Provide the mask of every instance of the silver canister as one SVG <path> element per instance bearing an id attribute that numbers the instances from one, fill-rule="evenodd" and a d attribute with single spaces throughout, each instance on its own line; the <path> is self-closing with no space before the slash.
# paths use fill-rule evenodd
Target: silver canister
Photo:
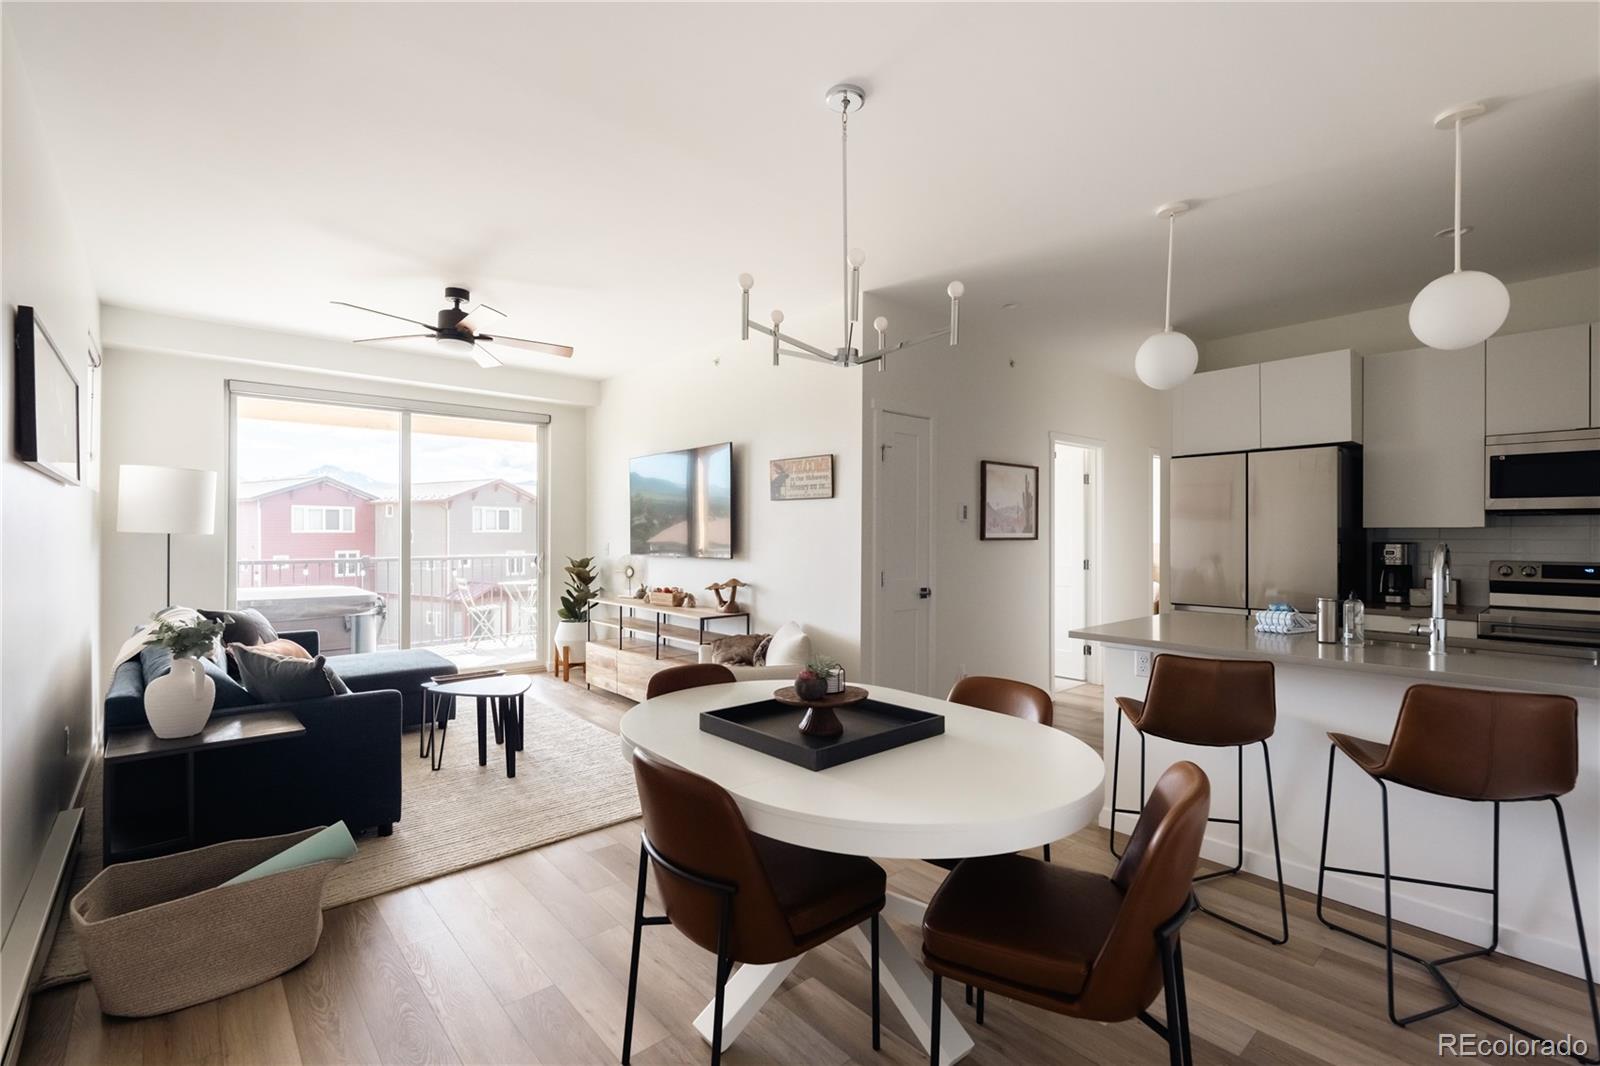
<path id="1" fill-rule="evenodd" d="M 1335 644 L 1341 640 L 1341 605 L 1337 599 L 1330 597 L 1320 597 L 1317 601 L 1317 642 L 1323 644 Z"/>

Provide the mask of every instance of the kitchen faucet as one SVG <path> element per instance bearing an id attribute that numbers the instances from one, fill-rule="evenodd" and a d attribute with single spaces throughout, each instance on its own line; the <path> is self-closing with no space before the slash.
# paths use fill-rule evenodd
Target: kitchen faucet
<path id="1" fill-rule="evenodd" d="M 1447 543 L 1438 543 L 1433 551 L 1431 563 L 1431 605 L 1429 654 L 1440 655 L 1447 653 L 1445 615 L 1446 597 L 1450 579 L 1450 553 Z"/>

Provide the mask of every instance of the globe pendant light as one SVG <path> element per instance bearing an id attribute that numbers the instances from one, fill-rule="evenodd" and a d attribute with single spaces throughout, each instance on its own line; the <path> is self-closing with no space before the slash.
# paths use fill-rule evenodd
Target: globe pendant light
<path id="1" fill-rule="evenodd" d="M 1166 284 L 1166 311 L 1163 331 L 1152 335 L 1143 342 L 1135 356 L 1135 371 L 1141 382 L 1154 389 L 1164 390 L 1173 388 L 1192 376 L 1198 364 L 1198 350 L 1191 338 L 1171 329 L 1171 307 L 1174 227 L 1176 217 L 1189 210 L 1190 204 L 1184 201 L 1176 201 L 1157 208 L 1154 214 L 1169 221 L 1169 233 Z"/>
<path id="2" fill-rule="evenodd" d="M 1454 128 L 1454 271 L 1432 281 L 1419 292 L 1411 305 L 1409 315 L 1410 328 L 1419 341 L 1434 349 L 1451 350 L 1467 348 L 1484 342 L 1504 324 L 1509 310 L 1509 294 L 1504 284 L 1492 275 L 1481 271 L 1463 271 L 1461 265 L 1461 242 L 1463 231 L 1461 212 L 1462 179 L 1461 127 L 1464 122 L 1482 115 L 1486 109 L 1483 104 L 1469 104 L 1443 113 L 1434 120 L 1435 129 Z"/>

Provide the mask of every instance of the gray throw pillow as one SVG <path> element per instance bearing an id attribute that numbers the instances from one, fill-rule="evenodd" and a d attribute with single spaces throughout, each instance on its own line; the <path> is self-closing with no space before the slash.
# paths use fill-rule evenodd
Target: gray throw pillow
<path id="1" fill-rule="evenodd" d="M 271 623 L 256 609 L 244 609 L 239 611 L 201 610 L 200 614 L 209 620 L 224 622 L 224 628 L 221 638 L 222 645 L 238 643 L 248 645 L 266 643 L 277 639 L 278 635 Z"/>
<path id="2" fill-rule="evenodd" d="M 308 659 L 278 655 L 267 651 L 236 645 L 230 649 L 239 668 L 244 687 L 260 701 L 268 703 L 321 698 L 333 695 L 347 694 L 350 690 L 332 669 L 327 666 L 323 655 Z"/>

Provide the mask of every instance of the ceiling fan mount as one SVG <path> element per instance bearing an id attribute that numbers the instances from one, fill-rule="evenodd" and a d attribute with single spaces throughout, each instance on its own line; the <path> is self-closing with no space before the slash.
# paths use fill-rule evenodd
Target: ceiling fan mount
<path id="1" fill-rule="evenodd" d="M 360 338 L 353 343 L 371 343 L 408 339 L 432 339 L 442 347 L 467 351 L 481 367 L 490 368 L 504 365 L 504 361 L 488 345 L 505 345 L 570 359 L 574 351 L 570 346 L 487 333 L 477 327 L 483 311 L 505 319 L 505 313 L 483 302 L 464 310 L 462 305 L 471 302 L 471 292 L 464 287 L 448 286 L 444 290 L 444 298 L 451 305 L 438 311 L 434 325 L 415 319 L 343 301 L 330 301 L 334 304 L 380 315 L 409 323 L 429 332 L 402 335 Z"/>

